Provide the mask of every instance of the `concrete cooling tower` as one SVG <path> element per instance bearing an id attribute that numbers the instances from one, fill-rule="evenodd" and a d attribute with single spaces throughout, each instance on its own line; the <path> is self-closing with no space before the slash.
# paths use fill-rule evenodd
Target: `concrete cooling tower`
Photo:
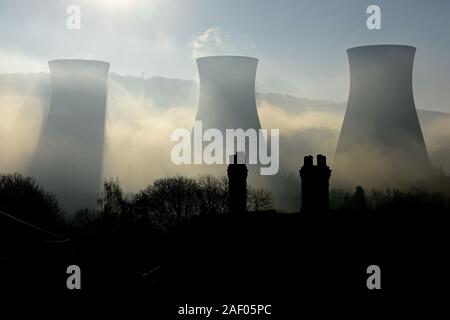
<path id="1" fill-rule="evenodd" d="M 348 103 L 335 155 L 333 185 L 341 187 L 352 187 L 359 185 L 370 187 L 407 186 L 426 177 L 429 173 L 430 165 L 428 155 L 414 103 L 412 83 L 413 63 L 415 51 L 414 47 L 399 45 L 373 45 L 352 48 L 347 50 L 350 72 L 350 89 Z"/>
<path id="2" fill-rule="evenodd" d="M 90 60 L 55 60 L 49 62 L 51 82 L 51 103 L 47 120 L 43 127 L 41 136 L 31 168 L 31 173 L 43 188 L 56 195 L 58 201 L 62 207 L 70 212 L 83 207 L 91 207 L 95 206 L 101 183 L 105 126 L 105 119 L 109 63 Z"/>
<path id="3" fill-rule="evenodd" d="M 260 129 L 260 123 L 257 112 L 255 98 L 255 79 L 258 60 L 256 58 L 236 56 L 212 56 L 197 58 L 197 62 L 200 84 L 200 94 L 196 121 L 202 121 L 204 129 L 211 128 L 223 129 L 232 128 L 238 128 L 247 129 L 249 128 Z"/>
<path id="4" fill-rule="evenodd" d="M 252 128 L 257 130 L 261 128 L 256 106 L 255 95 L 255 79 L 258 60 L 256 58 L 237 56 L 210 56 L 197 59 L 200 86 L 199 103 L 196 117 L 196 121 L 202 121 L 203 131 L 207 129 L 214 128 L 219 129 L 225 136 L 225 129 L 241 129 L 246 130 Z"/>

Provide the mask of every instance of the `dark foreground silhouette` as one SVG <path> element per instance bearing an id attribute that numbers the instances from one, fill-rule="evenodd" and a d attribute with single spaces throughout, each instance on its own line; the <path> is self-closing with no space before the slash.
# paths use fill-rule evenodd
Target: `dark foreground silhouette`
<path id="1" fill-rule="evenodd" d="M 317 313 L 334 312 L 331 306 L 352 310 L 357 305 L 375 309 L 398 304 L 399 300 L 422 301 L 426 298 L 440 299 L 446 297 L 445 291 L 449 284 L 448 276 L 449 200 L 444 195 L 415 191 L 406 192 L 388 191 L 365 195 L 363 188 L 358 188 L 354 194 L 331 195 L 332 202 L 341 204 L 345 208 L 330 210 L 311 210 L 301 213 L 278 213 L 273 210 L 227 212 L 226 185 L 222 180 L 211 178 L 202 184 L 184 177 L 161 179 L 131 199 L 124 196 L 117 182 L 106 183 L 96 212 L 80 211 L 69 223 L 59 224 L 59 211 L 55 209 L 42 223 L 24 224 L 24 215 L 13 219 L 5 214 L 19 203 L 18 212 L 28 212 L 41 203 L 57 205 L 37 186 L 18 202 L 2 191 L 0 222 L 0 289 L 3 295 L 19 294 L 24 301 L 29 294 L 34 299 L 51 296 L 46 302 L 54 306 L 57 301 L 76 304 L 77 308 L 106 301 L 120 300 L 119 304 L 107 305 L 109 311 L 132 304 L 145 309 L 148 314 L 162 313 L 165 318 L 177 318 L 177 309 L 185 304 L 220 306 L 224 304 L 272 304 L 272 319 L 285 319 L 288 314 L 300 315 L 312 307 Z M 81 290 L 69 290 L 66 285 L 68 265 L 78 265 L 81 269 Z M 368 290 L 366 283 L 370 264 L 381 268 L 381 290 Z M 16 176 L 16 185 L 27 186 L 16 190 L 29 190 L 31 181 Z M 271 203 L 267 198 L 258 202 Z"/>

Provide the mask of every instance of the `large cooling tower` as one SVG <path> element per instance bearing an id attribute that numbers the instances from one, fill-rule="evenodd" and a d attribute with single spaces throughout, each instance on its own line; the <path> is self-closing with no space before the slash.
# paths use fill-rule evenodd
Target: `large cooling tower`
<path id="1" fill-rule="evenodd" d="M 51 104 L 48 116 L 42 131 L 41 137 L 31 169 L 31 173 L 46 190 L 55 194 L 61 206 L 70 211 L 83 207 L 93 207 L 96 202 L 101 182 L 105 127 L 105 119 L 109 63 L 90 60 L 55 60 L 49 62 L 51 78 Z"/>
<path id="2" fill-rule="evenodd" d="M 197 58 L 197 62 L 200 84 L 200 94 L 196 121 L 203 121 L 203 129 L 214 128 L 220 129 L 235 128 L 249 129 L 248 128 L 260 129 L 260 124 L 257 112 L 255 98 L 255 79 L 258 60 L 256 58 L 236 56 L 212 56 Z"/>
<path id="3" fill-rule="evenodd" d="M 338 186 L 352 187 L 358 184 L 365 186 L 375 187 L 407 185 L 423 179 L 429 172 L 430 164 L 414 103 L 412 84 L 413 63 L 415 51 L 414 47 L 399 45 L 374 45 L 351 48 L 347 51 L 350 70 L 350 90 L 347 108 L 335 155 L 333 183 Z"/>
<path id="4" fill-rule="evenodd" d="M 197 59 L 200 86 L 199 103 L 196 117 L 196 121 L 202 121 L 203 130 L 213 128 L 218 129 L 225 135 L 225 129 L 261 129 L 260 122 L 258 117 L 255 99 L 255 79 L 258 60 L 256 58 L 239 56 L 210 56 Z M 246 154 L 248 150 L 248 145 L 246 142 Z M 239 150 L 234 149 L 231 154 Z"/>

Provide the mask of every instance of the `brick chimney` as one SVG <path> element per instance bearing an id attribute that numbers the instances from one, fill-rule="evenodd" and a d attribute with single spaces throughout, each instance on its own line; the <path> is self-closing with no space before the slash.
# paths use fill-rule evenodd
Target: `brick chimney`
<path id="1" fill-rule="evenodd" d="M 313 156 L 309 155 L 304 157 L 304 163 L 300 171 L 301 183 L 302 188 L 301 193 L 302 205 L 301 212 L 325 212 L 329 210 L 329 180 L 331 175 L 331 171 L 326 162 L 326 157 L 320 154 L 317 157 L 317 164 L 313 165 Z"/>
<path id="2" fill-rule="evenodd" d="M 227 171 L 229 182 L 229 208 L 231 213 L 240 213 L 246 211 L 247 199 L 247 186 L 246 182 L 248 171 L 247 167 L 245 163 L 245 153 L 239 152 L 232 156 Z"/>

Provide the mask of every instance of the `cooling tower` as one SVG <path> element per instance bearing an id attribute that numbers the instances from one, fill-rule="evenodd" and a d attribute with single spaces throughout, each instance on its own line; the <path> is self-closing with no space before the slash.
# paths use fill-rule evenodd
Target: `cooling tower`
<path id="1" fill-rule="evenodd" d="M 369 187 L 405 186 L 425 178 L 429 172 L 430 164 L 414 103 L 412 84 L 413 63 L 415 51 L 414 47 L 399 45 L 373 45 L 352 48 L 347 50 L 350 72 L 350 89 L 347 107 L 335 155 L 333 182 L 335 186 L 353 187 L 357 184 Z"/>
<path id="2" fill-rule="evenodd" d="M 197 59 L 200 85 L 200 91 L 198 109 L 196 119 L 198 121 L 202 121 L 204 129 L 215 128 L 222 130 L 227 129 L 240 128 L 245 130 L 251 128 L 260 129 L 260 124 L 257 112 L 255 98 L 255 84 L 256 70 L 258 61 L 256 58 L 236 56 L 211 56 Z"/>
<path id="3" fill-rule="evenodd" d="M 211 56 L 197 59 L 200 88 L 199 101 L 196 120 L 202 122 L 203 130 L 214 128 L 219 130 L 225 135 L 225 129 L 260 129 L 260 124 L 257 112 L 255 98 L 255 84 L 256 70 L 258 61 L 256 58 L 237 56 Z M 228 158 L 225 153 L 225 138 L 224 141 L 224 163 Z M 234 154 L 237 151 L 243 151 L 243 150 L 230 150 L 230 154 Z M 246 144 L 246 154 L 248 154 L 248 144 Z"/>
<path id="4" fill-rule="evenodd" d="M 49 62 L 51 85 L 51 103 L 48 116 L 42 130 L 41 137 L 31 168 L 31 173 L 43 188 L 56 195 L 59 203 L 66 210 L 71 211 L 84 207 L 91 207 L 95 206 L 101 182 L 104 140 L 107 85 L 109 63 L 90 60 L 55 60 Z"/>

